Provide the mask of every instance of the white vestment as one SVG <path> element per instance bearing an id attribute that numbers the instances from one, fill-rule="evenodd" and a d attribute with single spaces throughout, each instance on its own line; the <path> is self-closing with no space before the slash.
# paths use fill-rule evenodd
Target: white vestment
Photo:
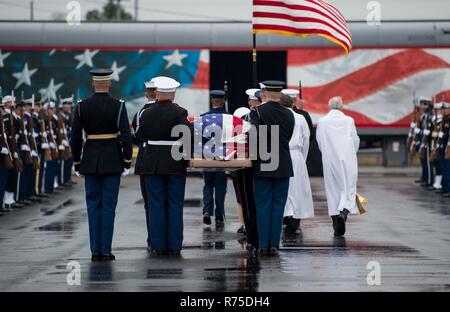
<path id="1" fill-rule="evenodd" d="M 360 141 L 355 128 L 354 120 L 338 110 L 332 109 L 327 115 L 319 119 L 317 126 L 316 136 L 319 148 L 322 153 L 322 157 L 324 176 L 326 195 L 327 195 L 328 211 L 330 216 L 337 215 L 345 208 L 355 214 L 360 214 L 356 205 L 356 194 L 358 173 L 357 154 Z"/>
<path id="2" fill-rule="evenodd" d="M 292 216 L 297 219 L 304 219 L 313 217 L 314 213 L 312 195 L 308 171 L 307 172 L 306 159 L 308 154 L 309 146 L 310 131 L 307 122 L 303 116 L 291 110 L 294 116 L 295 122 L 294 130 L 291 138 L 289 144 L 294 176 L 290 178 L 288 196 L 284 212 L 284 216 Z"/>

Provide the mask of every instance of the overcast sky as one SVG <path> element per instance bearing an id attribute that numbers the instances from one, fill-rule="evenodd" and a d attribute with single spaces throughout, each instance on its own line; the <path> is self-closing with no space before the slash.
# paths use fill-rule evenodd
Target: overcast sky
<path id="1" fill-rule="evenodd" d="M 138 20 L 251 20 L 252 0 L 138 0 Z M 405 20 L 412 19 L 450 19 L 450 0 L 379 0 L 381 7 L 381 18 L 386 20 L 399 19 Z M 55 16 L 65 16 L 67 0 L 34 0 L 34 19 L 39 20 L 55 19 Z M 0 0 L 0 19 L 18 19 L 25 20 L 30 19 L 30 0 Z M 371 1 L 361 0 L 327 0 L 337 6 L 348 20 L 365 20 L 368 13 L 366 6 Z M 100 8 L 108 0 L 79 0 L 83 17 L 89 10 Z M 134 8 L 135 0 L 122 0 L 121 2 L 128 12 L 134 15 Z"/>

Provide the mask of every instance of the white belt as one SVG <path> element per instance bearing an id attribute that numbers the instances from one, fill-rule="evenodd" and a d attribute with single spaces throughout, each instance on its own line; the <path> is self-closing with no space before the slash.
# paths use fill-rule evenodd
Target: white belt
<path id="1" fill-rule="evenodd" d="M 178 141 L 173 141 L 155 140 L 150 140 L 146 142 L 149 145 L 169 146 L 178 145 L 182 146 L 182 143 Z"/>

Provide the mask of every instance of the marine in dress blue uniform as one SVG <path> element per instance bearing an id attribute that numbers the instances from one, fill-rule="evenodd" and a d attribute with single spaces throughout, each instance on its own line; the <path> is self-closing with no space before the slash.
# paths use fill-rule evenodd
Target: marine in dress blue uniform
<path id="1" fill-rule="evenodd" d="M 65 128 L 65 136 L 70 143 L 71 137 L 72 126 L 73 120 L 73 114 L 72 110 L 73 104 L 73 96 L 61 99 L 62 104 L 61 115 L 63 119 Z M 63 163 L 61 181 L 63 185 L 70 185 L 75 184 L 71 179 L 72 173 L 73 161 L 73 157 L 71 154 Z"/>
<path id="2" fill-rule="evenodd" d="M 294 117 L 290 111 L 279 104 L 279 99 L 285 82 L 278 81 L 266 81 L 262 83 L 262 96 L 268 100 L 250 112 L 251 123 L 256 126 L 258 133 L 259 133 L 262 126 L 267 126 L 267 143 L 269 150 L 271 145 L 271 126 L 279 126 L 279 136 L 277 141 L 279 145 L 279 162 L 277 167 L 273 170 L 262 169 L 262 165 L 269 163 L 273 159 L 265 160 L 262 159 L 259 150 L 255 161 L 253 161 L 254 185 L 254 193 L 257 215 L 257 220 L 259 240 L 261 255 L 278 254 L 284 209 L 288 194 L 289 180 L 293 175 L 292 161 L 290 155 L 289 144 L 294 128 Z M 260 139 L 258 134 L 258 146 L 260 144 Z"/>
<path id="3" fill-rule="evenodd" d="M 450 157 L 446 158 L 450 155 L 450 144 L 449 140 L 450 132 L 449 134 L 450 128 L 450 103 L 443 103 L 444 113 L 442 124 L 442 133 L 438 134 L 442 137 L 439 158 L 441 165 L 442 173 L 441 190 L 437 191 L 443 196 L 446 197 L 450 197 Z"/>
<path id="4" fill-rule="evenodd" d="M 52 101 L 48 101 L 44 106 L 46 117 L 46 133 L 50 150 L 52 150 L 52 158 L 47 160 L 45 164 L 44 183 L 44 191 L 46 194 L 50 194 L 54 193 L 55 178 L 57 177 L 58 169 L 58 155 L 56 151 L 58 147 L 56 142 L 57 128 L 57 118 L 55 114 L 56 104 Z"/>
<path id="5" fill-rule="evenodd" d="M 75 172 L 78 175 L 84 175 L 90 239 L 90 247 L 93 261 L 100 260 L 114 260 L 115 256 L 111 252 L 116 207 L 118 198 L 121 175 L 128 175 L 132 156 L 131 135 L 125 103 L 112 97 L 108 93 L 111 85 L 110 76 L 113 71 L 108 69 L 96 69 L 90 71 L 93 78 L 93 86 L 95 93 L 89 98 L 81 101 L 77 104 L 74 115 L 71 146 L 73 155 Z M 86 140 L 83 144 L 83 129 L 86 134 Z"/>
<path id="6" fill-rule="evenodd" d="M 144 202 L 144 207 L 146 223 L 147 233 L 147 246 L 150 250 L 150 223 L 149 219 L 150 215 L 149 209 L 147 189 L 146 178 L 144 171 L 146 160 L 149 154 L 144 153 L 147 144 L 139 139 L 136 134 L 141 126 L 140 122 L 140 118 L 142 114 L 146 109 L 150 108 L 152 104 L 156 102 L 156 88 L 153 81 L 145 81 L 146 97 L 148 102 L 137 112 L 133 118 L 132 126 L 134 133 L 133 139 L 135 144 L 139 146 L 135 167 L 135 174 L 139 175 L 141 192 Z"/>
<path id="7" fill-rule="evenodd" d="M 180 84 L 173 79 L 166 77 L 158 77 L 153 80 L 157 89 L 158 95 L 157 102 L 143 112 L 140 118 L 140 126 L 137 132 L 138 138 L 147 144 L 144 150 L 146 160 L 141 172 L 146 175 L 146 180 L 150 214 L 150 242 L 152 254 L 164 254 L 179 255 L 182 247 L 183 233 L 183 207 L 185 191 L 187 160 L 183 159 L 178 160 L 173 157 L 171 151 L 173 146 L 180 144 L 179 137 L 172 137 L 172 128 L 183 125 L 189 128 L 192 142 L 192 126 L 187 119 L 188 115 L 186 110 L 173 102 L 176 89 Z M 185 147 L 180 145 L 179 149 L 186 153 Z"/>
<path id="8" fill-rule="evenodd" d="M 224 220 L 225 214 L 224 205 L 227 188 L 227 177 L 224 170 L 220 169 L 213 169 L 211 170 L 205 170 L 203 174 L 204 181 L 203 194 L 203 222 L 207 225 L 211 224 L 211 216 L 215 216 L 215 224 L 217 230 L 222 230 L 224 227 Z M 223 114 L 227 113 L 224 107 L 225 103 L 225 92 L 222 90 L 212 90 L 210 93 L 212 108 L 209 112 L 200 115 L 203 116 L 210 114 Z M 213 210 L 215 205 L 215 211 Z"/>

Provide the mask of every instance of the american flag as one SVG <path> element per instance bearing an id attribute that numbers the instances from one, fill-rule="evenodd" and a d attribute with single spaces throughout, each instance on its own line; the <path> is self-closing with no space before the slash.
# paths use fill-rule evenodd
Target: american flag
<path id="1" fill-rule="evenodd" d="M 242 119 L 229 114 L 208 114 L 194 118 L 194 131 L 195 135 L 194 150 L 194 154 L 196 157 L 219 160 L 228 160 L 241 157 L 241 158 L 245 158 L 245 154 L 240 156 L 241 151 L 244 153 L 247 150 L 245 138 L 245 134 L 250 130 L 250 124 Z"/>
<path id="2" fill-rule="evenodd" d="M 338 44 L 348 53 L 352 47 L 352 38 L 344 17 L 333 5 L 321 0 L 253 0 L 253 32 L 257 34 L 276 34 L 306 37 L 310 35 L 317 35 L 325 38 Z"/>
<path id="3" fill-rule="evenodd" d="M 435 97 L 439 101 L 450 98 L 450 48 L 432 48 L 428 49 L 416 48 L 395 49 L 385 48 L 362 48 L 354 49 L 348 56 L 344 55 L 336 48 L 326 48 L 324 49 L 293 49 L 288 51 L 288 84 L 291 88 L 295 88 L 301 79 L 304 104 L 304 109 L 310 112 L 314 122 L 328 112 L 328 100 L 334 96 L 342 96 L 344 103 L 344 112 L 354 118 L 358 127 L 409 127 L 413 106 L 413 94 L 432 98 Z"/>

